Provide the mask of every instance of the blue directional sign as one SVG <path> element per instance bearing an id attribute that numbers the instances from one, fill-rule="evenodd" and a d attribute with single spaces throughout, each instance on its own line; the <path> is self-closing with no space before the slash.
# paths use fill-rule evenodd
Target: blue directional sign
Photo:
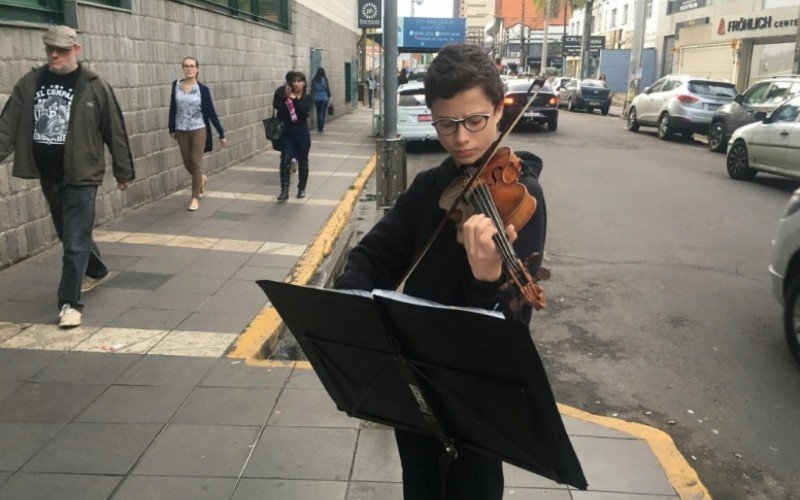
<path id="1" fill-rule="evenodd" d="M 411 49 L 421 49 L 425 51 L 433 51 L 450 44 L 465 42 L 466 18 L 434 18 L 406 17 L 398 19 L 398 47 L 407 52 Z"/>

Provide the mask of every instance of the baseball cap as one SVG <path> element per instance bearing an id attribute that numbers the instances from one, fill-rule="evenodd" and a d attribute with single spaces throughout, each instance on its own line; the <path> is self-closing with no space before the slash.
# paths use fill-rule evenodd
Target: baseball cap
<path id="1" fill-rule="evenodd" d="M 75 30 L 67 26 L 61 25 L 57 25 L 49 28 L 45 33 L 42 38 L 45 45 L 62 48 L 70 48 L 78 44 L 77 35 Z"/>

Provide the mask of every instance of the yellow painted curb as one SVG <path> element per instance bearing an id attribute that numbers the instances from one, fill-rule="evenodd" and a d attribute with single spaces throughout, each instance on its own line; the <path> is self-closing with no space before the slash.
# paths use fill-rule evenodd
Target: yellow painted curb
<path id="1" fill-rule="evenodd" d="M 309 282 L 322 262 L 331 252 L 338 238 L 348 223 L 352 211 L 368 179 L 374 171 L 376 166 L 376 155 L 373 154 L 371 158 L 328 220 L 317 235 L 314 241 L 305 251 L 285 282 L 303 286 Z M 277 311 L 270 305 L 266 305 L 254 318 L 238 338 L 233 349 L 225 355 L 229 358 L 245 358 L 247 364 L 251 365 L 260 358 L 262 346 L 276 336 L 282 323 Z"/>
<path id="2" fill-rule="evenodd" d="M 558 403 L 558 407 L 561 414 L 627 433 L 647 443 L 661 465 L 670 483 L 680 498 L 685 500 L 712 499 L 710 493 L 702 483 L 695 471 L 679 451 L 671 437 L 665 432 L 643 424 L 635 423 L 609 417 L 594 415 L 575 408 Z"/>

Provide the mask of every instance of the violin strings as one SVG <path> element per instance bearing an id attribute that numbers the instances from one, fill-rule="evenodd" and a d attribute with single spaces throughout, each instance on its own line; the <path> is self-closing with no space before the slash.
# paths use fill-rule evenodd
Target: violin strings
<path id="1" fill-rule="evenodd" d="M 470 198 L 477 207 L 480 212 L 490 218 L 497 229 L 497 233 L 493 238 L 499 253 L 506 265 L 508 272 L 513 273 L 515 278 L 520 282 L 524 281 L 522 274 L 517 267 L 517 260 L 514 252 L 505 234 L 505 228 L 488 191 L 487 186 L 482 183 L 474 187 L 470 194 Z"/>

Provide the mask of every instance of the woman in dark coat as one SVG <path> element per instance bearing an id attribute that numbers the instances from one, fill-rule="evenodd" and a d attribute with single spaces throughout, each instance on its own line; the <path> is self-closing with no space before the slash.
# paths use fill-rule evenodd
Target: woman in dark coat
<path id="1" fill-rule="evenodd" d="M 291 81 L 287 81 L 285 88 L 285 94 L 278 108 L 277 116 L 284 123 L 284 129 L 281 139 L 282 159 L 280 169 L 281 192 L 276 201 L 285 202 L 289 196 L 290 179 L 291 171 L 295 165 L 299 167 L 297 198 L 304 198 L 309 171 L 308 158 L 311 145 L 311 140 L 307 120 L 314 107 L 313 98 L 307 94 L 307 81 L 305 75 L 300 71 L 291 73 Z"/>
<path id="2" fill-rule="evenodd" d="M 312 81 L 313 96 L 316 108 L 317 126 L 318 132 L 322 133 L 324 129 L 326 115 L 331 95 L 329 84 L 324 68 L 319 67 Z"/>

